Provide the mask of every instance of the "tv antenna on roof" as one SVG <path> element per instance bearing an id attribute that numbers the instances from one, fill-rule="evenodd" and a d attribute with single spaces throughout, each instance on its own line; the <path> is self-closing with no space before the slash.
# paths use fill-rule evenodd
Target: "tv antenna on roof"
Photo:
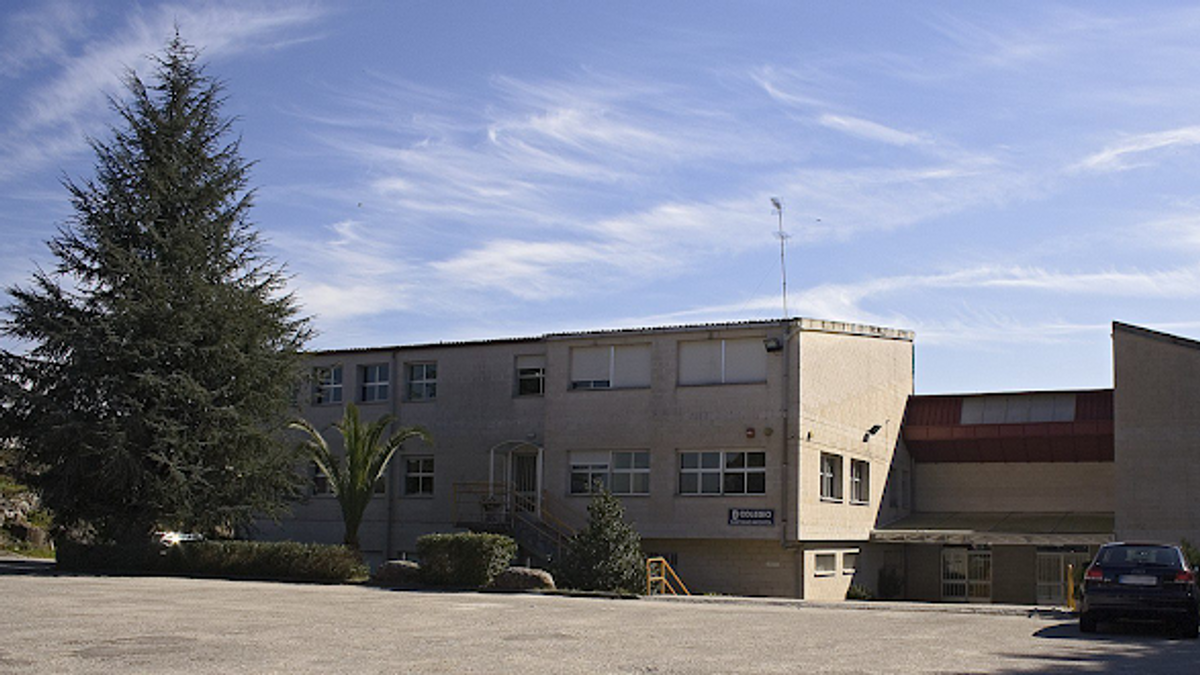
<path id="1" fill-rule="evenodd" d="M 782 296 L 783 316 L 785 319 L 789 317 L 787 306 L 787 288 L 786 265 L 786 242 L 790 235 L 783 230 L 783 205 L 781 201 L 778 197 L 771 197 L 770 200 L 774 210 L 778 217 L 778 229 L 776 236 L 780 241 L 781 278 L 782 280 Z"/>

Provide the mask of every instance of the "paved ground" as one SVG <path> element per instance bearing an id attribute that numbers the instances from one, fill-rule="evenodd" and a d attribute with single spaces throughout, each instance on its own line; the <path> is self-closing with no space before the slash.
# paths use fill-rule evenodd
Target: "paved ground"
<path id="1" fill-rule="evenodd" d="M 1082 636 L 1073 622 L 1059 617 L 907 610 L 903 607 L 863 610 L 773 602 L 683 602 L 468 593 L 418 593 L 365 588 L 186 579 L 56 576 L 39 563 L 0 560 L 0 673 L 660 673 L 1099 672 L 1200 673 L 1200 641 L 1172 640 L 1151 626 L 1113 626 L 1096 636 Z"/>

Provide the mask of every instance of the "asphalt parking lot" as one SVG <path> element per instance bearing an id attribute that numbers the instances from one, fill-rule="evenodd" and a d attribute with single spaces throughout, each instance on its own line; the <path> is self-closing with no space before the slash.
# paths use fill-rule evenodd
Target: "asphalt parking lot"
<path id="1" fill-rule="evenodd" d="M 1084 637 L 1075 623 L 1060 616 L 816 607 L 799 603 L 624 600 L 514 594 L 406 592 L 372 588 L 147 577 L 56 576 L 39 565 L 0 561 L 0 673 L 771 673 L 1088 672 L 1195 673 L 1200 669 L 1200 641 L 1172 640 L 1155 626 L 1118 626 Z"/>

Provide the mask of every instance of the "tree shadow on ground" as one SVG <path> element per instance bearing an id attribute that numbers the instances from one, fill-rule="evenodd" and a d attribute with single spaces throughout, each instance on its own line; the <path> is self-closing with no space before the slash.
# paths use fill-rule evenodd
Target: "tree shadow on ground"
<path id="1" fill-rule="evenodd" d="M 1049 673 L 1077 672 L 1096 673 L 1115 673 L 1194 674 L 1200 671 L 1200 640 L 1176 639 L 1170 625 L 1157 622 L 1139 622 L 1127 621 L 1102 623 L 1097 633 L 1085 634 L 1080 631 L 1077 621 L 1055 623 L 1033 632 L 1033 637 L 1061 642 L 1064 648 L 1061 654 L 1034 654 L 1008 653 L 1003 656 L 1035 664 L 1032 668 L 1027 665 L 994 672 Z"/>

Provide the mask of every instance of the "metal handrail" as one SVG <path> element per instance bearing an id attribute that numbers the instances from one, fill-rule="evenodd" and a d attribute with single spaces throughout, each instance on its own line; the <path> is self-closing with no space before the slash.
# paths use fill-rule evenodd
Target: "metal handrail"
<path id="1" fill-rule="evenodd" d="M 540 505 L 536 494 L 518 493 L 511 483 L 462 482 L 453 484 L 452 501 L 452 516 L 456 524 L 469 526 L 506 524 L 511 528 L 518 522 L 528 527 L 540 538 L 553 546 L 557 555 L 561 555 L 563 549 L 569 546 L 571 537 L 575 534 L 575 528 L 555 513 L 555 506 L 559 503 L 546 492 L 542 491 Z"/>
<path id="2" fill-rule="evenodd" d="M 646 560 L 647 595 L 652 595 L 669 593 L 673 595 L 683 595 L 690 596 L 691 593 L 664 557 L 651 557 Z M 671 585 L 671 578 L 679 588 L 679 592 Z"/>

